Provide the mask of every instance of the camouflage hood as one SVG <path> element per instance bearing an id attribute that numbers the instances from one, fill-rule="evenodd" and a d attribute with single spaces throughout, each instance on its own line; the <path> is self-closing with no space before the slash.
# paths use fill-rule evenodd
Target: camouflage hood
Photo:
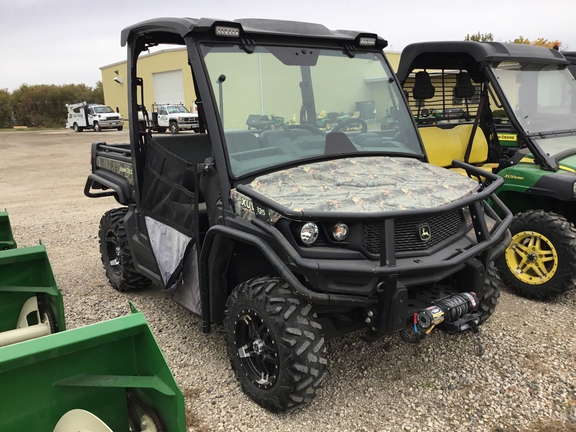
<path id="1" fill-rule="evenodd" d="M 320 162 L 288 169 L 261 176 L 254 180 L 247 186 L 262 195 L 293 211 L 316 212 L 380 212 L 398 210 L 409 210 L 439 207 L 475 192 L 479 186 L 477 182 L 463 175 L 413 159 L 389 157 L 359 157 Z M 231 195 L 236 207 L 236 212 L 250 218 L 246 213 L 252 210 L 246 203 L 248 198 L 233 189 Z"/>

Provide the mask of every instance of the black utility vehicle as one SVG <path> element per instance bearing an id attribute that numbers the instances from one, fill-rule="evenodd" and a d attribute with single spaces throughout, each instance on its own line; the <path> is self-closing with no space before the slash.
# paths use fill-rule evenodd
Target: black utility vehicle
<path id="1" fill-rule="evenodd" d="M 307 403 L 314 397 L 326 373 L 325 339 L 364 328 L 372 338 L 400 333 L 408 342 L 417 342 L 436 327 L 451 332 L 475 330 L 494 312 L 500 287 L 491 262 L 508 244 L 510 215 L 493 193 L 503 180 L 489 173 L 482 173 L 484 184 L 429 164 L 416 128 L 399 85 L 382 51 L 387 42 L 375 34 L 350 31 L 332 31 L 319 24 L 253 19 L 231 21 L 166 18 L 139 23 L 122 31 L 122 44 L 128 44 L 130 118 L 145 107 L 136 66 L 139 54 L 158 44 L 181 44 L 187 47 L 200 117 L 200 134 L 157 136 L 130 123 L 130 144 L 95 143 L 92 147 L 92 171 L 84 189 L 88 197 L 114 196 L 123 207 L 109 211 L 102 217 L 99 234 L 102 260 L 112 287 L 125 292 L 153 283 L 163 288 L 174 300 L 203 319 L 203 332 L 209 332 L 214 324 L 224 323 L 228 353 L 243 390 L 259 404 L 273 411 L 283 411 Z M 353 112 L 358 102 L 370 101 L 376 111 L 393 113 L 395 125 L 382 131 L 379 120 L 350 119 L 362 129 L 345 133 L 346 121 L 327 132 L 319 129 L 317 106 L 328 112 Z M 294 120 L 273 130 L 247 129 L 246 120 L 250 115 L 269 113 Z M 504 221 L 485 201 L 493 199 Z M 478 176 L 479 170 L 462 163 L 463 168 Z"/>

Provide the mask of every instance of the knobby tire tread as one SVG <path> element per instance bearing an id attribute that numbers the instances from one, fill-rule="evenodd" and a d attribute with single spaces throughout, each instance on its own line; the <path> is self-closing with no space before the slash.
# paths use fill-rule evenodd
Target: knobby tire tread
<path id="1" fill-rule="evenodd" d="M 241 284 L 233 290 L 228 300 L 224 325 L 226 330 L 227 350 L 232 366 L 243 389 L 256 403 L 273 412 L 284 412 L 308 403 L 314 398 L 325 376 L 327 362 L 325 355 L 326 348 L 321 326 L 310 304 L 293 294 L 288 284 L 280 278 L 263 277 L 250 280 Z M 236 315 L 248 307 L 252 307 L 263 315 L 277 342 L 280 360 L 280 372 L 276 384 L 268 390 L 261 389 L 254 385 L 243 369 L 237 353 L 235 339 Z"/>

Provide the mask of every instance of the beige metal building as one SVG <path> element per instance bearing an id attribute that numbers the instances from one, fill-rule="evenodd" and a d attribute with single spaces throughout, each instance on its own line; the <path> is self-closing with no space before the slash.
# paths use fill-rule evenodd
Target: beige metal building
<path id="1" fill-rule="evenodd" d="M 142 77 L 144 84 L 144 104 L 149 111 L 154 103 L 182 103 L 190 110 L 196 98 L 185 48 L 162 50 L 140 56 L 138 76 Z M 127 63 L 126 60 L 101 67 L 102 79 L 105 103 L 122 114 L 124 118 L 128 121 L 127 84 Z M 397 69 L 400 53 L 392 52 L 385 53 L 393 69 Z"/>
<path id="2" fill-rule="evenodd" d="M 181 103 L 191 110 L 196 98 L 189 66 L 187 62 L 187 54 L 184 48 L 162 50 L 140 56 L 138 64 L 138 76 L 143 79 L 144 87 L 144 104 L 149 111 L 154 103 Z M 105 104 L 118 111 L 128 120 L 127 83 L 127 63 L 126 60 L 102 67 L 101 70 Z"/>

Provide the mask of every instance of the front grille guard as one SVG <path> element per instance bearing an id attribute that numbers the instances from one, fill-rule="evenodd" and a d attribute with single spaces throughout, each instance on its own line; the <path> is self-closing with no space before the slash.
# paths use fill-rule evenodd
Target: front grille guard
<path id="1" fill-rule="evenodd" d="M 457 236 L 461 236 L 465 234 L 463 227 L 463 219 L 461 210 L 457 210 L 441 216 L 427 217 L 398 221 L 395 222 L 395 250 L 397 254 L 404 253 L 403 256 L 411 256 L 417 254 L 425 254 L 438 248 L 446 241 Z M 362 224 L 363 247 L 375 260 L 380 254 L 381 237 L 380 222 L 369 222 Z"/>
<path id="2" fill-rule="evenodd" d="M 478 192 L 469 196 L 435 209 L 383 212 L 363 214 L 343 212 L 337 213 L 313 212 L 294 212 L 259 194 L 247 186 L 239 185 L 237 190 L 251 198 L 261 206 L 266 207 L 288 218 L 299 220 L 346 220 L 381 221 L 381 231 L 380 260 L 379 265 L 374 265 L 374 261 L 333 261 L 302 258 L 285 237 L 265 220 L 256 217 L 252 219 L 252 223 L 274 238 L 291 264 L 305 271 L 314 273 L 386 276 L 425 271 L 436 271 L 452 267 L 480 255 L 485 254 L 485 260 L 489 261 L 507 246 L 507 230 L 512 220 L 512 213 L 494 193 L 503 183 L 503 179 L 497 175 L 455 160 L 454 165 L 465 169 L 469 176 L 484 179 L 482 186 Z M 394 220 L 410 219 L 421 217 L 439 216 L 468 207 L 473 225 L 473 230 L 477 243 L 467 248 L 457 248 L 448 258 L 439 260 L 433 256 L 425 256 L 418 259 L 404 259 L 401 266 L 397 266 L 397 259 L 394 241 Z M 487 225 L 485 214 L 497 222 L 491 231 Z M 486 203 L 489 198 L 492 202 L 492 208 Z"/>

